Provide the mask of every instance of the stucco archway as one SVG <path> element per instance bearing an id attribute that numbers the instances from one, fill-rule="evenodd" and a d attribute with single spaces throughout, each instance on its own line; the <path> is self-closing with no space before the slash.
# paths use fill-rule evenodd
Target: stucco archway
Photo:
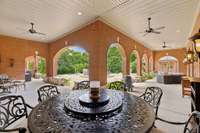
<path id="1" fill-rule="evenodd" d="M 125 74 L 126 76 L 126 54 L 124 48 L 120 45 L 122 44 L 117 43 L 114 43 L 110 44 L 107 50 L 107 54 L 106 58 L 107 66 L 106 64 L 107 72 L 106 70 L 107 74 L 107 81 L 110 80 L 108 81 L 122 80 L 124 76 Z M 113 47 L 113 48 L 117 48 L 119 50 L 120 56 L 118 59 L 121 58 L 121 62 L 122 60 L 121 64 L 120 68 L 121 66 L 121 71 L 122 75 L 120 77 L 116 76 L 116 79 L 109 78 L 110 71 L 109 73 L 110 69 L 109 71 L 109 64 L 108 60 L 109 62 L 108 58 L 109 54 L 108 56 L 109 52 L 109 49 Z"/>
<path id="2" fill-rule="evenodd" d="M 75 45 L 71 45 L 67 47 L 61 48 L 55 55 L 53 59 L 53 70 L 54 76 L 56 76 L 59 74 L 61 74 L 57 77 L 70 79 L 75 82 L 79 82 L 82 80 L 89 80 L 89 54 L 85 48 Z M 60 59 L 61 55 L 63 57 L 61 61 Z M 61 66 L 64 66 L 64 69 L 61 69 Z M 82 60 L 83 58 L 84 56 L 84 61 Z M 82 61 L 84 62 L 86 63 L 82 63 Z M 69 68 L 68 66 L 69 63 Z M 65 65 L 62 65 L 63 64 Z M 79 77 L 81 78 L 78 78 Z"/>
<path id="3" fill-rule="evenodd" d="M 131 57 L 133 54 L 136 58 L 136 71 L 137 75 L 140 75 L 140 59 L 139 52 L 137 50 L 133 50 L 130 55 L 130 74 L 132 74 L 132 66 L 131 68 L 132 63 L 131 61 Z"/>
<path id="4" fill-rule="evenodd" d="M 58 51 L 55 55 L 53 59 L 53 65 L 54 63 L 53 68 L 54 76 L 58 75 L 57 74 L 58 66 L 58 61 L 61 55 L 66 52 L 66 55 L 68 55 L 67 51 L 68 52 L 70 52 L 69 55 L 70 56 L 74 57 L 72 56 L 75 56 L 71 54 L 75 52 L 80 54 L 81 55 L 86 54 L 87 56 L 87 63 L 88 65 L 87 65 L 89 69 L 89 54 L 88 52 L 85 48 L 75 45 L 71 45 L 73 46 L 69 45 L 71 46 L 65 47 L 63 48 Z M 87 73 L 89 73 L 88 71 Z"/>
<path id="5" fill-rule="evenodd" d="M 25 58 L 25 71 L 31 71 L 34 77 L 40 76 L 38 78 L 41 76 L 46 76 L 47 68 L 46 64 L 47 66 L 46 58 L 36 55 L 38 56 L 29 56 Z"/>

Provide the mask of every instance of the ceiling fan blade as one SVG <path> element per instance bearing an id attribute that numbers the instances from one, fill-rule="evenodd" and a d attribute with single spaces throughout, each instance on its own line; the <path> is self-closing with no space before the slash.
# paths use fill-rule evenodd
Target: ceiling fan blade
<path id="1" fill-rule="evenodd" d="M 160 30 L 165 28 L 165 26 L 160 26 L 162 27 L 154 28 L 154 30 Z"/>
<path id="2" fill-rule="evenodd" d="M 21 27 L 17 27 L 15 28 L 19 31 L 27 31 L 27 29 L 19 28 Z"/>
<path id="3" fill-rule="evenodd" d="M 142 32 L 138 32 L 141 33 L 147 33 L 144 31 Z"/>
<path id="4" fill-rule="evenodd" d="M 148 33 L 147 32 L 142 36 L 146 36 Z"/>
<path id="5" fill-rule="evenodd" d="M 31 32 L 25 31 L 23 31 L 18 34 L 22 35 L 27 35 Z"/>
<path id="6" fill-rule="evenodd" d="M 157 31 L 152 31 L 152 33 L 158 34 L 162 33 Z"/>
<path id="7" fill-rule="evenodd" d="M 45 33 L 37 32 L 34 33 L 41 35 L 47 35 Z"/>

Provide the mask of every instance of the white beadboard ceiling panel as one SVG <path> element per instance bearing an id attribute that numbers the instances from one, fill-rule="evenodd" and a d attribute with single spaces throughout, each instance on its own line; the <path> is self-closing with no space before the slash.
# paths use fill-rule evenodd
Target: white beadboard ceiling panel
<path id="1" fill-rule="evenodd" d="M 165 40 L 168 49 L 172 49 L 185 47 L 187 39 L 192 27 L 199 8 L 200 0 L 0 0 L 0 34 L 21 38 L 44 42 L 51 42 L 76 29 L 95 20 L 97 17 L 132 38 L 142 43 L 147 47 L 153 50 L 162 50 L 162 44 Z M 144 37 L 142 32 L 147 28 L 147 18 L 152 17 L 152 27 L 155 28 L 161 26 L 167 27 L 158 35 L 156 34 L 150 34 Z M 46 34 L 45 36 L 29 34 L 27 31 L 30 27 L 30 22 L 35 22 L 35 29 Z M 77 15 L 78 12 L 82 12 L 82 15 Z"/>

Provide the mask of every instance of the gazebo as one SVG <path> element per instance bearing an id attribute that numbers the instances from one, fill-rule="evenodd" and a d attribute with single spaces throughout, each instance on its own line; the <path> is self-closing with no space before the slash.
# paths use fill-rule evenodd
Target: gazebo
<path id="1" fill-rule="evenodd" d="M 167 55 L 168 56 L 161 57 L 159 60 L 159 72 L 170 73 L 177 73 L 178 71 L 178 61 L 175 57 Z"/>

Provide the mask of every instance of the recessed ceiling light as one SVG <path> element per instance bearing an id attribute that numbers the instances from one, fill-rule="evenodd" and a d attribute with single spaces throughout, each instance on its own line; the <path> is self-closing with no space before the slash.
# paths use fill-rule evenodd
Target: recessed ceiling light
<path id="1" fill-rule="evenodd" d="M 83 13 L 79 11 L 78 13 L 77 11 L 77 15 L 81 16 Z"/>
<path id="2" fill-rule="evenodd" d="M 180 32 L 179 28 L 177 31 L 176 29 L 176 33 L 180 33 Z"/>

